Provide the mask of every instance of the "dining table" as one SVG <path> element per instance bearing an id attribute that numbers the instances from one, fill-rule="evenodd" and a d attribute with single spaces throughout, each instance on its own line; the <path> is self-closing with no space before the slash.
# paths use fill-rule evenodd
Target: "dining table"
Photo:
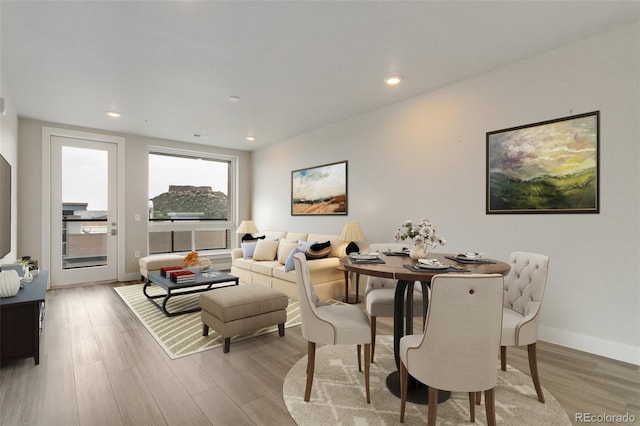
<path id="1" fill-rule="evenodd" d="M 400 397 L 400 384 L 399 369 L 400 365 L 399 344 L 400 340 L 404 335 L 413 334 L 413 303 L 414 285 L 417 281 L 421 286 L 423 298 L 422 310 L 423 326 L 424 327 L 428 306 L 428 288 L 434 275 L 449 273 L 496 274 L 506 275 L 510 269 L 510 265 L 502 261 L 486 257 L 452 253 L 429 253 L 428 259 L 433 261 L 433 268 L 416 260 L 411 259 L 406 252 L 382 252 L 375 256 L 345 256 L 340 258 L 340 265 L 345 270 L 355 274 L 357 279 L 361 275 L 392 279 L 397 281 L 394 298 L 393 337 L 393 345 L 395 362 L 397 370 L 389 374 L 386 380 L 387 387 L 395 396 Z M 422 384 L 414 378 L 410 378 L 407 400 L 420 404 L 428 403 L 428 387 Z M 450 392 L 446 391 L 440 391 L 438 398 L 439 403 L 448 399 Z"/>

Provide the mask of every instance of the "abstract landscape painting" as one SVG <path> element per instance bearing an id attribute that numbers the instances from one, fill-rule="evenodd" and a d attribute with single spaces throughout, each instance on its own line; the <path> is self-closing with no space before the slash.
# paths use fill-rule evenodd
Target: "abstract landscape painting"
<path id="1" fill-rule="evenodd" d="M 347 161 L 309 168 L 292 171 L 291 200 L 291 215 L 347 215 Z"/>
<path id="2" fill-rule="evenodd" d="M 599 111 L 487 133 L 487 213 L 599 213 Z"/>

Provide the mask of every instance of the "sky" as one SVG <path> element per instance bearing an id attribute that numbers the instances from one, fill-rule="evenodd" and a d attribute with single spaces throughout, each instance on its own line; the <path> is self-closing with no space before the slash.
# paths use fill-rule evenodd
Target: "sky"
<path id="1" fill-rule="evenodd" d="M 88 202 L 87 210 L 106 210 L 108 185 L 107 180 L 107 152 L 82 148 L 64 147 L 63 152 L 62 174 L 63 184 L 62 196 L 63 202 Z M 228 195 L 228 163 L 214 161 L 149 154 L 149 199 L 168 191 L 169 185 L 182 185 L 211 186 L 214 191 L 220 191 Z"/>

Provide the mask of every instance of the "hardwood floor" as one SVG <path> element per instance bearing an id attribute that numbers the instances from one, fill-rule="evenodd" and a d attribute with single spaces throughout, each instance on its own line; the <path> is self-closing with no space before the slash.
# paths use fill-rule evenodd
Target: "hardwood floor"
<path id="1" fill-rule="evenodd" d="M 40 365 L 35 366 L 32 358 L 3 364 L 0 369 L 0 425 L 8 425 L 246 425 L 294 425 L 282 399 L 282 385 L 288 370 L 306 354 L 307 346 L 299 327 L 288 328 L 283 339 L 275 333 L 233 344 L 231 352 L 225 355 L 219 348 L 175 360 L 170 359 L 112 289 L 120 284 L 108 285 L 102 284 L 47 291 L 45 325 L 41 338 Z M 632 415 L 640 423 L 640 370 L 635 366 L 546 343 L 538 342 L 539 373 L 543 387 L 559 401 L 575 424 L 575 413 Z M 508 363 L 528 374 L 527 350 L 508 348 Z M 379 318 L 378 334 L 392 334 L 391 320 Z"/>

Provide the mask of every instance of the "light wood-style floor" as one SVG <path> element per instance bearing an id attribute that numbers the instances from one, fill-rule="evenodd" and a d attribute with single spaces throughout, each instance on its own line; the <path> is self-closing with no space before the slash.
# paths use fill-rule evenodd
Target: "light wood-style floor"
<path id="1" fill-rule="evenodd" d="M 0 370 L 0 425 L 7 425 L 189 425 L 294 425 L 282 399 L 282 386 L 286 373 L 306 352 L 306 345 L 299 327 L 288 328 L 282 339 L 276 333 L 232 344 L 230 353 L 224 354 L 220 348 L 176 360 L 169 358 L 112 289 L 119 284 L 107 285 L 103 284 L 48 291 L 44 329 L 41 338 L 40 365 L 35 366 L 32 358 L 3 364 Z M 611 414 L 632 414 L 640 423 L 640 374 L 638 367 L 546 343 L 540 342 L 538 350 L 539 368 L 543 387 L 559 401 L 575 424 L 574 413 Z M 525 350 L 509 349 L 509 363 L 529 374 Z M 391 321 L 380 318 L 378 328 L 380 334 L 392 334 Z"/>

